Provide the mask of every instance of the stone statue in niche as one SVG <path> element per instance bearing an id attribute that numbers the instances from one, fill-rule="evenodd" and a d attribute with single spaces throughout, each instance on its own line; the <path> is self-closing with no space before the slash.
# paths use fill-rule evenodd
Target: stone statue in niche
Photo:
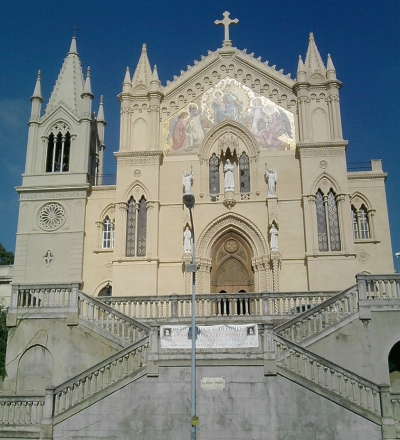
<path id="1" fill-rule="evenodd" d="M 270 249 L 273 250 L 278 250 L 278 231 L 275 226 L 275 224 L 272 224 L 270 228 Z"/>
<path id="2" fill-rule="evenodd" d="M 231 163 L 229 159 L 227 159 L 224 167 L 225 179 L 225 191 L 234 191 L 234 179 L 233 175 L 234 165 L 232 164 Z"/>
<path id="3" fill-rule="evenodd" d="M 184 194 L 191 194 L 191 187 L 193 183 L 193 166 L 191 166 L 191 171 L 189 172 L 183 172 L 183 180 Z"/>
<path id="4" fill-rule="evenodd" d="M 268 169 L 267 164 L 265 164 L 265 176 L 267 181 L 268 187 L 268 196 L 276 197 L 276 183 L 278 179 L 277 169 Z"/>
<path id="5" fill-rule="evenodd" d="M 192 235 L 190 230 L 188 226 L 186 226 L 183 236 L 184 236 L 184 253 L 187 254 L 191 254 L 192 250 Z"/>

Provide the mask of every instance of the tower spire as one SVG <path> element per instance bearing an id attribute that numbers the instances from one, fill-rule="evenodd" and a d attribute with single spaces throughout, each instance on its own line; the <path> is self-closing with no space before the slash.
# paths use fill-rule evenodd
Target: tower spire
<path id="1" fill-rule="evenodd" d="M 80 116 L 81 110 L 81 100 L 80 98 L 83 92 L 84 84 L 81 64 L 79 56 L 77 51 L 76 38 L 72 37 L 70 48 L 65 58 L 47 107 L 46 108 L 46 113 L 49 113 L 61 103 L 64 104 L 78 116 Z"/>
<path id="2" fill-rule="evenodd" d="M 305 60 L 305 64 L 306 72 L 309 77 L 314 74 L 318 74 L 322 75 L 325 80 L 326 70 L 320 54 L 317 48 L 315 41 L 314 36 L 312 32 L 310 32 L 309 37 L 309 41 L 308 48 Z"/>
<path id="3" fill-rule="evenodd" d="M 140 58 L 137 65 L 132 81 L 132 87 L 134 88 L 140 85 L 144 85 L 149 89 L 152 72 L 148 57 L 147 52 L 146 44 L 143 44 Z"/>
<path id="4" fill-rule="evenodd" d="M 31 120 L 37 119 L 40 118 L 40 114 L 41 106 L 43 100 L 41 92 L 41 73 L 39 69 L 37 76 L 36 82 L 33 94 L 31 98 L 30 99 L 32 104 L 31 105 Z"/>

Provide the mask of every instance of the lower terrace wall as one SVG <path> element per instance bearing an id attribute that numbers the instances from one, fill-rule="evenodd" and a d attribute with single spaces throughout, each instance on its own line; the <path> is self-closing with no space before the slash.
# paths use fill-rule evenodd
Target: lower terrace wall
<path id="1" fill-rule="evenodd" d="M 200 419 L 197 431 L 197 440 L 241 439 L 246 440 L 353 440 L 357 438 L 365 440 L 382 439 L 381 427 L 320 396 L 281 376 L 263 376 L 263 367 L 251 366 L 197 367 L 197 415 Z M 54 431 L 54 439 L 66 439 L 81 440 L 92 439 L 123 440 L 127 439 L 154 440 L 181 440 L 190 438 L 190 368 L 182 367 L 159 367 L 159 377 L 143 377 L 112 394 L 97 403 L 55 426 Z M 200 390 L 200 381 L 202 377 L 224 377 L 226 381 L 225 390 Z"/>

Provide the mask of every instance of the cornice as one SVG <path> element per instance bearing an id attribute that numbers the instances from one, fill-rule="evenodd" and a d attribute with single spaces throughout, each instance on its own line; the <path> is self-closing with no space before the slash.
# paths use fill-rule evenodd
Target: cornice
<path id="1" fill-rule="evenodd" d="M 338 148 L 347 148 L 348 144 L 348 141 L 342 140 L 344 141 L 323 142 L 305 143 L 298 143 L 296 144 L 297 148 L 302 149 L 325 148 L 323 147 Z"/>
<path id="2" fill-rule="evenodd" d="M 62 192 L 64 193 L 68 192 L 83 191 L 87 192 L 91 186 L 88 184 L 83 185 L 78 185 L 74 186 L 70 185 L 66 186 L 35 186 L 25 187 L 23 186 L 15 187 L 15 189 L 19 194 L 24 193 L 58 193 Z"/>
<path id="3" fill-rule="evenodd" d="M 107 191 L 111 191 L 116 190 L 116 185 L 100 185 L 96 186 L 92 186 L 91 190 L 92 192 Z"/>
<path id="4" fill-rule="evenodd" d="M 134 151 L 118 152 L 114 152 L 114 157 L 118 159 L 118 158 L 127 157 L 138 157 L 157 156 L 162 156 L 163 152 L 158 150 L 156 151 Z"/>
<path id="5" fill-rule="evenodd" d="M 374 172 L 368 171 L 364 171 L 362 172 L 352 172 L 348 173 L 348 180 L 352 180 L 371 179 L 382 179 L 386 180 L 388 173 L 381 172 L 381 173 Z"/>

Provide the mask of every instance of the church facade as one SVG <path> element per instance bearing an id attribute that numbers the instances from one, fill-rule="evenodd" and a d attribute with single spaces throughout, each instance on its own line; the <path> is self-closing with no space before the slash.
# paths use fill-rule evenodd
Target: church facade
<path id="1" fill-rule="evenodd" d="M 104 438 L 179 439 L 189 435 L 190 422 L 188 418 L 189 354 L 176 335 L 189 323 L 192 255 L 196 255 L 196 311 L 205 336 L 209 328 L 219 327 L 208 346 L 199 349 L 199 415 L 207 424 L 198 426 L 198 438 L 295 439 L 350 439 L 359 434 L 368 439 L 395 438 L 400 415 L 397 382 L 398 330 L 399 278 L 394 274 L 384 182 L 387 176 L 379 160 L 372 160 L 370 171 L 348 171 L 346 159 L 347 140 L 343 140 L 339 93 L 341 85 L 330 55 L 324 63 L 311 33 L 304 61 L 300 55 L 295 79 L 231 44 L 226 15 L 223 47 L 202 58 L 162 87 L 155 65 L 152 69 L 145 44 L 133 75 L 127 67 L 119 99 L 121 106 L 119 150 L 115 152 L 116 180 L 110 183 L 104 174 L 105 120 L 102 98 L 94 114 L 90 70 L 84 78 L 74 36 L 44 114 L 39 74 L 31 101 L 26 166 L 19 192 L 20 207 L 11 300 L 7 323 L 10 330 L 6 377 L 1 398 L 0 437 L 17 438 Z M 195 195 L 194 228 L 182 198 L 184 194 Z M 224 337 L 225 326 L 233 326 L 233 343 Z M 120 425 L 107 422 L 106 413 L 120 417 Z"/>

